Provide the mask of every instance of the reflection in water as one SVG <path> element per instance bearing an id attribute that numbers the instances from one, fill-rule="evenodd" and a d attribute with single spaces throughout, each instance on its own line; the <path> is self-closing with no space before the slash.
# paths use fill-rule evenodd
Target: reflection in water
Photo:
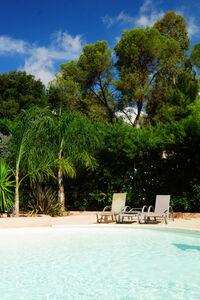
<path id="1" fill-rule="evenodd" d="M 200 246 L 191 245 L 185 244 L 181 244 L 173 243 L 171 244 L 177 247 L 177 248 L 184 251 L 189 250 L 195 250 L 200 251 Z"/>

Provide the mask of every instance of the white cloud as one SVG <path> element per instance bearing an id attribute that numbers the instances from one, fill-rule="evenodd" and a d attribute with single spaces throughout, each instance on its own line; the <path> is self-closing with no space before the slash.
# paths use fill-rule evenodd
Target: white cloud
<path id="1" fill-rule="evenodd" d="M 105 24 L 107 28 L 109 28 L 115 24 L 119 24 L 120 26 L 137 27 L 142 27 L 151 26 L 159 19 L 164 15 L 164 11 L 159 11 L 155 9 L 151 0 L 145 0 L 142 6 L 140 7 L 138 16 L 136 17 L 131 16 L 122 11 L 115 17 L 111 17 L 107 15 L 106 16 L 102 18 L 103 23 Z"/>
<path id="2" fill-rule="evenodd" d="M 157 9 L 151 0 L 145 0 L 143 4 L 139 9 L 139 11 L 138 16 L 134 17 L 127 14 L 123 11 L 120 12 L 119 15 L 115 16 L 116 17 L 111 17 L 107 15 L 106 16 L 102 18 L 103 22 L 106 26 L 108 29 L 112 26 L 117 24 L 123 27 L 123 31 L 125 29 L 124 27 L 132 28 L 133 27 L 141 27 L 145 28 L 147 26 L 151 26 L 157 21 L 162 18 L 165 12 L 162 10 Z M 194 16 L 188 16 L 186 12 L 186 8 L 182 7 L 182 8 L 177 10 L 176 13 L 181 15 L 184 16 L 188 24 L 188 33 L 190 37 L 197 35 L 200 31 L 200 27 L 196 24 L 196 21 Z"/>
<path id="3" fill-rule="evenodd" d="M 165 12 L 161 11 L 152 10 L 148 16 L 148 14 L 144 15 L 146 14 L 140 14 L 138 18 L 135 19 L 135 26 L 139 27 L 143 27 L 145 28 L 147 26 L 153 26 L 155 22 L 163 17 L 164 13 Z"/>
<path id="4" fill-rule="evenodd" d="M 54 36 L 49 47 L 33 47 L 31 50 L 31 55 L 25 60 L 25 64 L 23 69 L 28 73 L 35 75 L 36 79 L 41 79 L 46 86 L 49 81 L 54 78 L 55 70 L 54 63 L 61 60 L 65 61 L 75 59 L 77 59 L 80 54 L 83 44 L 82 38 L 79 34 L 74 37 L 67 33 L 66 32 L 58 31 Z"/>
<path id="5" fill-rule="evenodd" d="M 59 45 L 68 52 L 73 53 L 79 53 L 81 51 L 82 47 L 82 39 L 81 35 L 76 35 L 74 38 L 69 34 L 65 32 L 59 31 L 57 33 L 57 40 L 56 38 L 58 45 Z"/>
<path id="6" fill-rule="evenodd" d="M 41 79 L 45 85 L 47 85 L 49 81 L 53 79 L 54 77 L 54 66 L 53 64 L 54 60 L 51 56 L 49 52 L 49 49 L 44 47 L 33 48 L 32 54 L 26 59 L 25 60 L 25 64 L 23 68 L 27 73 L 35 75 L 36 79 Z"/>
<path id="7" fill-rule="evenodd" d="M 145 0 L 143 4 L 140 8 L 140 12 L 143 13 L 149 10 L 149 9 L 152 5 L 152 1 L 150 0 L 146 0 L 146 2 Z"/>
<path id="8" fill-rule="evenodd" d="M 189 36 L 191 37 L 196 35 L 196 34 L 200 32 L 200 30 L 199 25 L 198 27 L 195 23 L 195 18 L 193 17 L 189 17 L 188 22 L 188 28 L 187 26 Z"/>
<path id="9" fill-rule="evenodd" d="M 102 22 L 107 26 L 105 27 L 110 28 L 115 22 L 115 18 L 109 17 L 111 16 L 105 15 L 107 16 L 102 17 Z"/>
<path id="10" fill-rule="evenodd" d="M 82 39 L 81 35 L 72 36 L 66 32 L 58 31 L 53 37 L 50 42 L 50 45 L 46 47 L 41 47 L 35 44 L 31 44 L 25 41 L 21 40 L 16 40 L 9 37 L 0 36 L 0 55 L 10 55 L 19 54 L 23 55 L 25 60 L 24 65 L 19 68 L 22 70 L 24 70 L 28 73 L 35 75 L 36 79 L 41 79 L 44 84 L 47 85 L 49 81 L 54 78 L 55 70 L 55 63 L 59 61 L 65 61 L 75 59 L 79 56 L 84 43 Z"/>
<path id="11" fill-rule="evenodd" d="M 107 28 L 109 28 L 113 25 L 119 23 L 121 25 L 132 24 L 133 26 L 134 22 L 134 18 L 125 13 L 123 12 L 125 11 L 121 11 L 118 16 L 114 17 L 109 16 L 107 15 L 102 18 L 103 23 L 105 24 Z"/>
<path id="12" fill-rule="evenodd" d="M 27 49 L 28 43 L 22 40 L 17 40 L 7 36 L 0 36 L 0 54 L 6 54 L 8 55 L 16 53 L 22 54 L 26 53 Z"/>
<path id="13" fill-rule="evenodd" d="M 134 18 L 130 16 L 127 14 L 126 14 L 122 11 L 116 18 L 116 22 L 120 22 L 122 24 L 134 24 Z"/>

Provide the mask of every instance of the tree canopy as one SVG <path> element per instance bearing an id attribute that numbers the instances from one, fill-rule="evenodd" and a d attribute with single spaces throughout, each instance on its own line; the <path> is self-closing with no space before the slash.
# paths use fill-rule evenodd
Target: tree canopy
<path id="1" fill-rule="evenodd" d="M 29 75 L 24 71 L 11 71 L 13 72 L 0 74 L 0 118 L 14 118 L 21 111 L 28 108 L 32 105 L 44 106 L 46 103 L 45 91 L 45 87 L 40 80 L 35 80 L 34 75 Z"/>
<path id="2" fill-rule="evenodd" d="M 175 13 L 174 11 L 171 11 L 166 13 L 163 17 L 154 24 L 154 26 L 161 34 L 169 39 L 173 39 L 179 42 L 182 51 L 186 51 L 189 50 L 190 46 L 190 40 L 188 36 L 187 23 L 183 16 Z"/>

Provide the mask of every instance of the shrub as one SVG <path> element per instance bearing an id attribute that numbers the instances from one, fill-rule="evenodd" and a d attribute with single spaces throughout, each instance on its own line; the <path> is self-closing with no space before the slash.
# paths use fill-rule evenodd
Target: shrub
<path id="1" fill-rule="evenodd" d="M 57 199 L 56 192 L 51 189 L 52 188 L 46 187 L 42 188 L 40 185 L 36 187 L 36 189 L 32 192 L 31 196 L 31 200 L 29 204 L 29 208 L 31 211 L 31 215 L 36 214 L 44 214 L 52 216 L 57 216 L 61 214 L 61 206 Z"/>
<path id="2" fill-rule="evenodd" d="M 9 170 L 4 160 L 0 160 L 0 210 L 3 211 L 7 210 L 8 209 L 13 206 L 13 198 L 12 200 L 13 193 L 12 189 L 14 186 L 14 181 L 10 180 L 12 175 Z"/>

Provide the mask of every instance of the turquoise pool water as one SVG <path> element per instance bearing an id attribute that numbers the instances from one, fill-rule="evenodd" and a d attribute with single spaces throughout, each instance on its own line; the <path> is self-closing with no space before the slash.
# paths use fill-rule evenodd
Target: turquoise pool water
<path id="1" fill-rule="evenodd" d="M 130 299 L 153 300 L 158 299 L 162 300 L 169 299 L 200 299 L 200 235 L 146 229 L 118 227 L 105 228 L 100 225 L 99 227 L 82 228 L 78 227 L 64 228 L 23 229 L 1 230 L 0 235 L 1 246 L 0 251 L 0 299 L 5 300 L 10 299 L 14 300 L 23 299 L 29 300 L 52 299 Z"/>

